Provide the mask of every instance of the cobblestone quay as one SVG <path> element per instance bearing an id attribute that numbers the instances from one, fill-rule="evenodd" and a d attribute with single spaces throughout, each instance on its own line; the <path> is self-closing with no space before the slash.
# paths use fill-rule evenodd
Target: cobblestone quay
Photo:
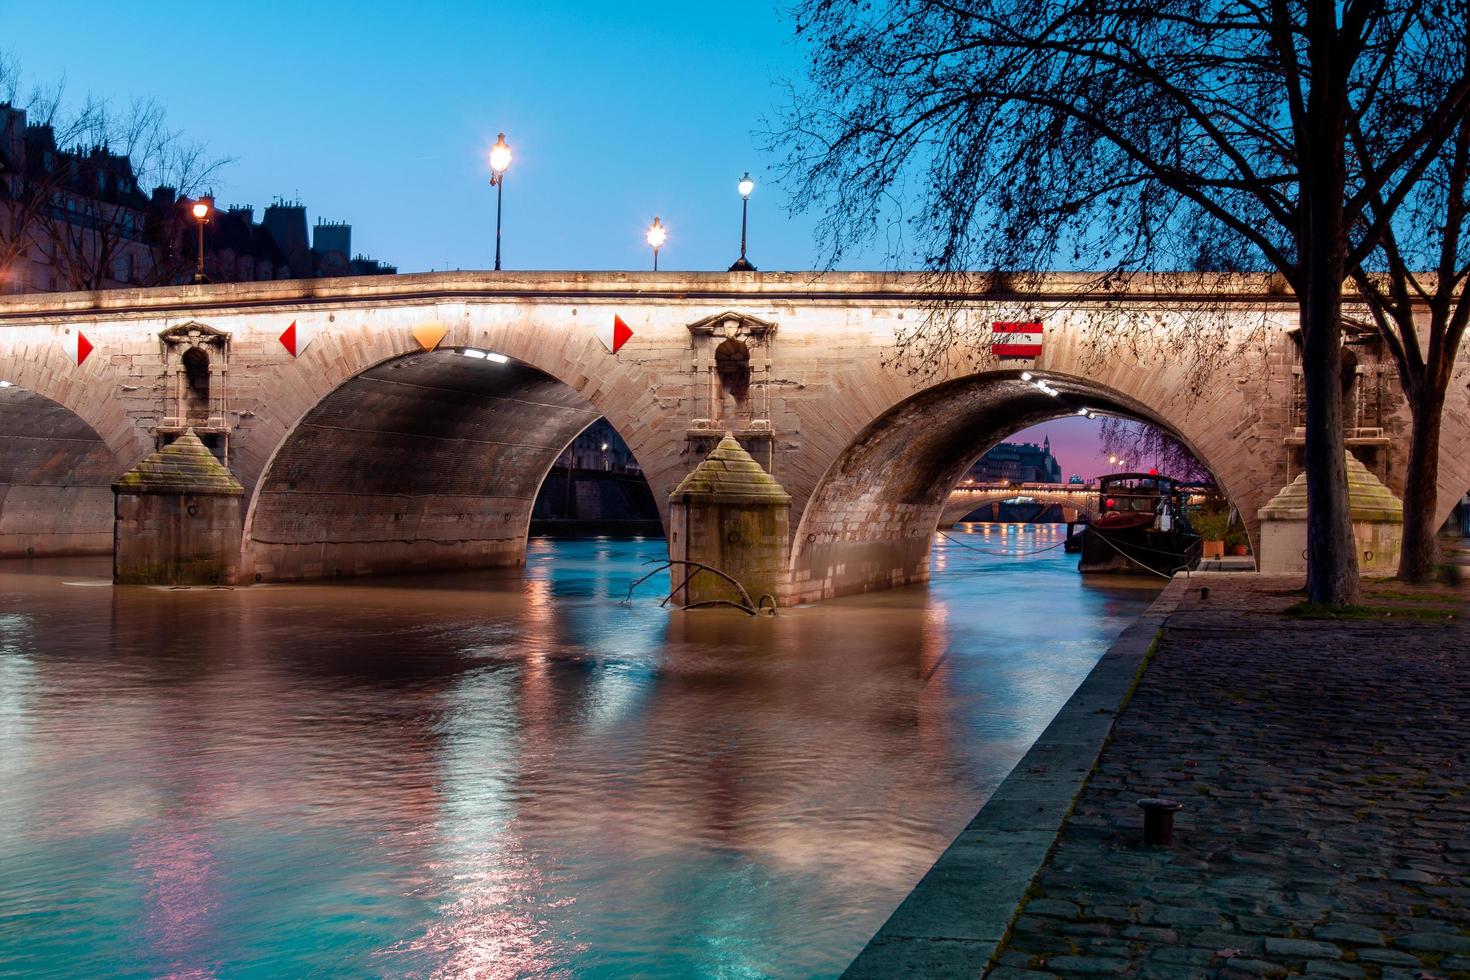
<path id="1" fill-rule="evenodd" d="M 1470 642 L 1464 592 L 1409 593 L 1392 586 L 1367 584 L 1367 603 L 1394 608 L 1393 618 L 1372 621 L 1310 620 L 1283 615 L 1300 597 L 1289 579 L 1213 575 L 1193 580 L 1166 625 L 1156 651 L 988 975 L 993 980 L 1100 975 L 1183 978 L 1305 975 L 1397 978 L 1470 977 Z M 1143 847 L 1138 799 L 1163 796 L 1181 802 L 1171 850 Z"/>

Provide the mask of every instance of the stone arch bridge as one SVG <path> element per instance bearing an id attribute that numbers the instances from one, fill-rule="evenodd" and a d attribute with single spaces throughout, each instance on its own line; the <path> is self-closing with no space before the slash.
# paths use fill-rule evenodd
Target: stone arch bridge
<path id="1" fill-rule="evenodd" d="M 1022 501 L 1048 507 L 1059 506 L 1070 521 L 1081 517 L 1093 520 L 1097 515 L 1097 489 L 1092 487 L 1062 484 L 1038 484 L 1027 483 L 1018 485 L 1002 484 L 961 484 L 955 487 L 944 504 L 938 527 L 949 528 L 975 511 L 989 504 Z"/>
<path id="2" fill-rule="evenodd" d="M 1244 280 L 1217 300 L 1236 333 L 1260 335 L 1241 361 L 1199 390 L 1180 361 L 1178 335 L 1189 289 L 1093 296 L 1063 275 L 1052 280 L 1057 300 L 1027 310 L 1046 325 L 1042 353 L 1026 361 L 978 359 L 911 374 L 891 364 L 896 333 L 931 307 L 921 278 L 904 274 L 438 273 L 432 274 L 21 296 L 0 301 L 0 538 L 2 556 L 102 553 L 112 548 L 111 482 L 150 452 L 192 428 L 244 484 L 240 577 L 260 581 L 521 564 L 536 490 L 558 454 L 587 424 L 604 415 L 628 443 L 660 504 L 725 431 L 731 431 L 792 496 L 787 601 L 812 600 L 925 580 L 930 540 L 958 480 L 977 456 L 1018 428 L 1085 409 L 1161 424 L 1181 438 L 1209 468 L 1255 532 L 1254 514 L 1300 467 L 1300 377 L 1294 363 L 1295 306 L 1265 278 Z M 1401 492 L 1408 420 L 1389 364 L 1366 351 L 1353 359 L 1350 443 L 1385 483 Z M 1470 484 L 1470 406 L 1461 383 L 1446 413 L 1440 502 L 1446 514 Z M 1147 323 L 1130 352 L 1098 361 L 1095 330 L 1124 315 Z M 1017 304 L 1006 296 L 977 293 L 964 304 L 980 321 L 1015 319 Z M 597 338 L 618 316 L 633 337 L 614 355 Z"/>

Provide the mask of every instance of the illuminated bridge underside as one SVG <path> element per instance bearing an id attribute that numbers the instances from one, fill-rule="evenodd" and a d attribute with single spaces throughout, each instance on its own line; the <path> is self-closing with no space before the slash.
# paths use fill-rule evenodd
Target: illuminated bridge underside
<path id="1" fill-rule="evenodd" d="M 260 487 L 247 537 L 247 553 L 253 574 L 264 580 L 334 577 L 438 569 L 521 565 L 531 508 L 542 481 L 559 452 L 600 414 L 567 386 L 529 367 L 489 364 L 446 352 L 409 356 L 370 370 L 338 387 L 298 425 L 273 460 Z"/>
<path id="2" fill-rule="evenodd" d="M 113 523 L 112 481 L 123 469 L 96 432 L 79 417 L 57 404 L 21 388 L 0 388 L 0 558 L 97 554 L 109 553 L 112 547 Z"/>
<path id="3" fill-rule="evenodd" d="M 958 480 L 978 456 L 1015 431 L 1058 415 L 1058 401 L 1015 376 L 976 375 L 928 388 L 874 421 L 832 467 L 809 502 L 798 532 L 793 561 L 793 587 L 801 598 L 815 599 L 927 581 L 931 541 Z M 1145 408 L 1080 379 L 1056 382 L 1065 395 L 1084 401 L 1096 410 L 1142 418 L 1152 417 Z"/>

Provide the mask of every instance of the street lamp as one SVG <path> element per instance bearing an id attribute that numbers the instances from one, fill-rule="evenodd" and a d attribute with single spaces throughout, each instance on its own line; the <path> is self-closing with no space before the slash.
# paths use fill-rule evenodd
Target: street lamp
<path id="1" fill-rule="evenodd" d="M 646 239 L 653 252 L 653 271 L 658 271 L 658 258 L 659 252 L 666 240 L 666 228 L 662 226 L 660 218 L 656 216 L 646 235 Z"/>
<path id="2" fill-rule="evenodd" d="M 212 210 L 212 199 L 202 196 L 191 206 L 191 213 L 197 221 L 198 241 L 197 264 L 194 284 L 205 284 L 209 282 L 204 270 L 204 229 Z"/>
<path id="3" fill-rule="evenodd" d="M 729 271 L 756 271 L 756 267 L 748 261 L 746 256 L 748 201 L 755 185 L 747 171 L 738 182 L 737 188 L 742 198 L 742 224 L 740 257 L 729 267 Z"/>
<path id="4" fill-rule="evenodd" d="M 498 136 L 497 142 L 490 150 L 489 161 L 492 172 L 490 185 L 497 188 L 497 205 L 496 248 L 494 270 L 501 271 L 501 210 L 504 175 L 513 158 L 502 131 Z"/>

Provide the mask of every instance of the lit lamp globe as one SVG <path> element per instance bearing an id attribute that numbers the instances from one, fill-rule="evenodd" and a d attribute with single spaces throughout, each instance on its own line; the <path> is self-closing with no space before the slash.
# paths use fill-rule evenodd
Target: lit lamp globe
<path id="1" fill-rule="evenodd" d="M 489 164 L 498 183 L 498 179 L 508 168 L 512 159 L 511 151 L 505 141 L 504 133 L 499 133 L 497 142 L 491 149 L 489 155 Z"/>
<path id="2" fill-rule="evenodd" d="M 197 221 L 198 250 L 195 276 L 193 280 L 195 284 L 205 284 L 209 282 L 205 272 L 204 232 L 206 223 L 212 209 L 212 200 L 207 197 L 201 197 L 191 206 L 190 211 Z"/>
<path id="3" fill-rule="evenodd" d="M 737 187 L 741 196 L 748 199 L 752 192 L 755 185 L 753 180 L 747 172 L 739 181 Z"/>
<path id="4" fill-rule="evenodd" d="M 666 240 L 666 229 L 661 223 L 661 219 L 656 217 L 648 231 L 646 237 L 648 244 L 655 249 L 661 248 L 664 244 Z"/>
<path id="5" fill-rule="evenodd" d="M 659 251 L 666 241 L 666 228 L 661 223 L 661 219 L 656 216 L 646 234 L 646 240 L 652 249 L 653 255 L 653 271 L 657 272 Z"/>

